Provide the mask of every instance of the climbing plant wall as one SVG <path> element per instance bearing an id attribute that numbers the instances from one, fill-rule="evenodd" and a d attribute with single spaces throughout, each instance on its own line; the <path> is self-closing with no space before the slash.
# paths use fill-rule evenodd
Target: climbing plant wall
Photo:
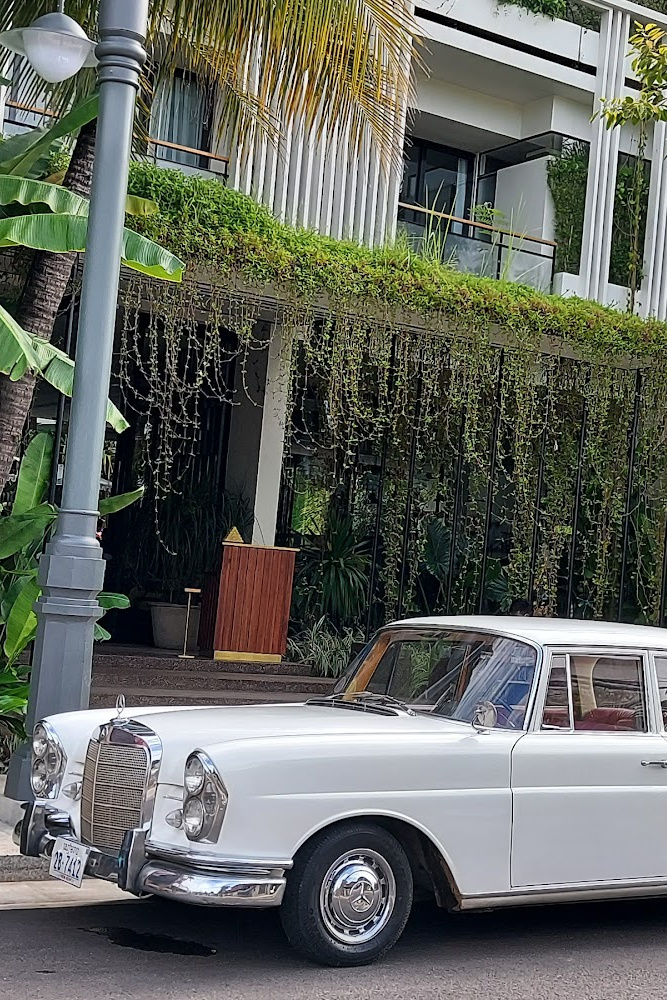
<path id="1" fill-rule="evenodd" d="M 418 255 L 403 242 L 374 251 L 284 227 L 250 200 L 217 184 L 142 165 L 133 169 L 131 191 L 158 200 L 162 213 L 132 223 L 187 257 L 194 280 L 169 293 L 143 280 L 127 285 L 123 356 L 143 356 L 143 379 L 150 384 L 156 421 L 167 438 L 147 461 L 165 491 L 174 480 L 171 451 L 181 430 L 178 414 L 185 398 L 196 403 L 217 390 L 204 373 L 225 339 L 220 365 L 233 353 L 242 372 L 253 352 L 267 348 L 256 339 L 257 323 L 270 311 L 285 348 L 291 386 L 281 530 L 305 549 L 316 536 L 348 562 L 358 604 L 340 602 L 341 614 L 359 621 L 370 598 L 376 623 L 412 611 L 492 611 L 506 606 L 513 597 L 537 595 L 552 613 L 660 621 L 665 607 L 665 531 L 667 492 L 667 326 L 586 302 L 547 296 L 522 286 L 464 275 Z M 149 344 L 135 339 L 138 312 L 148 315 Z"/>

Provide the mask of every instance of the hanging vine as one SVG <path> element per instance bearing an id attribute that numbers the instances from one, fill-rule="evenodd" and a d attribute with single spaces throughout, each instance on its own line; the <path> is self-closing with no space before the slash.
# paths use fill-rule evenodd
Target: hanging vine
<path id="1" fill-rule="evenodd" d="M 178 244 L 196 280 L 167 296 L 143 280 L 126 288 L 120 364 L 121 387 L 144 430 L 146 471 L 158 498 L 175 489 L 197 448 L 201 401 L 208 396 L 235 405 L 223 372 L 232 357 L 243 375 L 267 341 L 258 335 L 260 318 L 269 308 L 290 363 L 288 435 L 295 531 L 308 521 L 322 531 L 332 502 L 348 511 L 356 534 L 373 541 L 379 496 L 382 492 L 373 604 L 379 621 L 401 612 L 440 612 L 506 608 L 512 597 L 542 596 L 551 612 L 565 613 L 568 582 L 572 570 L 578 614 L 608 614 L 618 598 L 624 525 L 630 523 L 625 616 L 656 622 L 661 614 L 667 506 L 667 326 L 589 303 L 546 296 L 522 286 L 461 275 L 415 255 L 402 244 L 373 251 L 288 229 L 244 197 L 213 182 L 192 182 L 173 171 L 168 178 L 144 165 L 133 169 L 132 192 L 157 199 L 171 185 L 170 211 L 132 223 L 160 242 Z M 636 364 L 643 374 L 629 513 L 625 508 Z M 583 409 L 587 412 L 578 523 L 573 525 Z"/>

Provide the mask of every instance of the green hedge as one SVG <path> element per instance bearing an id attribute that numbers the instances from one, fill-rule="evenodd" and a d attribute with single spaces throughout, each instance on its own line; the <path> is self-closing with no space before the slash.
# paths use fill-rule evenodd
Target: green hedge
<path id="1" fill-rule="evenodd" d="M 462 274 L 417 255 L 404 242 L 374 250 L 283 225 L 254 201 L 214 180 L 208 180 L 137 162 L 131 168 L 130 193 L 154 199 L 160 206 L 160 215 L 128 219 L 128 225 L 170 248 L 190 264 L 217 273 L 216 282 L 225 287 L 235 275 L 260 289 L 270 285 L 292 303 L 308 307 L 325 295 L 333 311 L 346 310 L 376 319 L 414 313 L 430 332 L 454 331 L 473 336 L 493 327 L 501 329 L 520 344 L 538 346 L 544 336 L 565 342 L 592 359 L 606 360 L 627 355 L 658 356 L 667 349 L 667 324 L 630 315 L 588 301 L 547 295 L 517 284 Z"/>

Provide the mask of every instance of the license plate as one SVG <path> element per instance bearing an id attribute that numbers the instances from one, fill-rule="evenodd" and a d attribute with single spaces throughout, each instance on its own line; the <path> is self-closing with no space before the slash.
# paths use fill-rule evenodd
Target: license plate
<path id="1" fill-rule="evenodd" d="M 83 879 L 86 863 L 90 853 L 90 848 L 67 838 L 57 838 L 54 844 L 49 870 L 49 874 L 53 877 L 76 887 L 81 887 Z"/>

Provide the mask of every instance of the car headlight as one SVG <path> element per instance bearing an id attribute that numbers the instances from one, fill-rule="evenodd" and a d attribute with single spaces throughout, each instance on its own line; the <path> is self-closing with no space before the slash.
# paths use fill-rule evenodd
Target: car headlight
<path id="1" fill-rule="evenodd" d="M 186 764 L 184 778 L 184 783 L 186 790 L 189 795 L 199 795 L 204 787 L 206 776 L 206 772 L 203 764 L 199 756 L 193 755 L 188 760 Z"/>
<path id="2" fill-rule="evenodd" d="M 201 751 L 196 751 L 188 757 L 185 767 L 184 783 L 183 825 L 187 838 L 193 841 L 216 842 L 218 837 L 228 802 L 227 791 L 215 766 L 208 756 Z"/>
<path id="3" fill-rule="evenodd" d="M 67 759 L 61 743 L 53 728 L 47 722 L 40 722 L 34 727 L 32 745 L 33 756 L 31 770 L 31 785 L 36 798 L 55 798 L 59 792 L 61 783 L 66 769 Z"/>

